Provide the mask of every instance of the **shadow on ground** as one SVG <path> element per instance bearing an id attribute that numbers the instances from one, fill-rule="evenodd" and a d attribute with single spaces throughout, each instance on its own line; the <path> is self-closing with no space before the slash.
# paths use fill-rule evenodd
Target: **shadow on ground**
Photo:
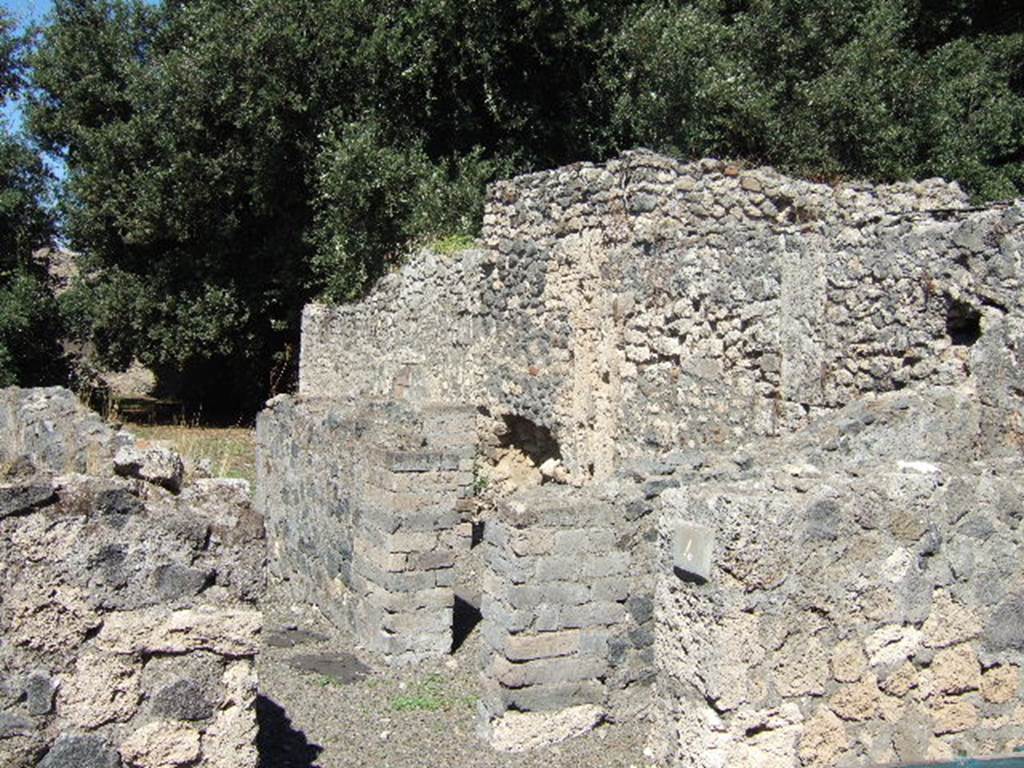
<path id="1" fill-rule="evenodd" d="M 309 742 L 304 733 L 294 728 L 285 710 L 275 702 L 264 696 L 258 696 L 256 704 L 259 731 L 257 739 L 257 745 L 260 758 L 259 768 L 317 768 L 316 759 L 324 749 L 320 746 Z"/>

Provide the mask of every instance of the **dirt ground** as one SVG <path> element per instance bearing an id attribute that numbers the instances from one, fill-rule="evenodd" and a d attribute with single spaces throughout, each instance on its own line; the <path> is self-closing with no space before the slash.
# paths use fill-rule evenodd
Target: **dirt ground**
<path id="1" fill-rule="evenodd" d="M 261 695 L 259 703 L 261 768 L 431 768 L 438 766 L 496 768 L 558 768 L 581 765 L 590 768 L 641 768 L 649 763 L 644 754 L 645 724 L 604 724 L 589 734 L 543 750 L 517 754 L 498 753 L 488 747 L 474 732 L 480 652 L 479 629 L 470 629 L 471 618 L 456 630 L 462 643 L 450 657 L 411 668 L 391 670 L 364 654 L 354 655 L 352 640 L 334 629 L 312 609 L 301 609 L 272 594 L 265 602 L 265 649 L 259 660 Z"/>

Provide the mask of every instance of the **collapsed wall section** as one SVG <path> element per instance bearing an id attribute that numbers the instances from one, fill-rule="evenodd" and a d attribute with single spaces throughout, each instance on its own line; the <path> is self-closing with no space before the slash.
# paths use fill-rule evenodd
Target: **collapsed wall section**
<path id="1" fill-rule="evenodd" d="M 452 642 L 456 530 L 473 487 L 473 463 L 476 449 L 475 410 L 438 406 L 415 410 L 393 402 L 350 407 L 335 401 L 297 401 L 284 397 L 261 415 L 257 424 L 258 506 L 266 516 L 271 538 L 271 575 L 288 588 L 295 599 L 316 605 L 339 626 L 351 628 L 362 645 L 394 662 L 411 662 L 449 652 Z"/>
<path id="2" fill-rule="evenodd" d="M 0 390 L 0 398 L 16 416 L 0 425 L 0 443 L 6 453 L 0 467 L 0 709 L 0 763 L 7 768 L 59 768 L 63 766 L 198 766 L 202 768 L 256 768 L 256 658 L 263 618 L 256 604 L 262 593 L 265 553 L 262 521 L 252 510 L 245 481 L 201 480 L 171 492 L 152 475 L 154 454 L 164 453 L 165 464 L 180 467 L 166 451 L 135 452 L 66 390 Z M 121 460 L 101 466 L 91 447 L 122 443 Z M 62 473 L 87 466 L 98 474 Z M 60 413 L 60 423 L 40 415 Z"/>
<path id="3" fill-rule="evenodd" d="M 113 458 L 119 449 L 129 444 L 130 440 L 126 435 L 112 431 L 97 414 L 83 407 L 72 392 L 59 387 L 27 389 L 13 387 L 0 390 L 0 462 L 9 463 L 24 457 L 57 473 L 113 474 Z"/>

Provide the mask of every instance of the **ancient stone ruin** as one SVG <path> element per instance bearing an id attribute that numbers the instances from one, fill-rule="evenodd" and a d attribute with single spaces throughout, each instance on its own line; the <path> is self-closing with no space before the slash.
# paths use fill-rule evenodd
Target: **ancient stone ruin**
<path id="1" fill-rule="evenodd" d="M 182 460 L 166 449 L 138 447 L 126 433 L 116 433 L 63 389 L 24 390 L 0 389 L 0 764 L 6 768 L 91 768 L 199 766 L 203 768 L 256 768 L 256 680 L 253 662 L 259 648 L 262 619 L 256 603 L 263 590 L 265 555 L 262 522 L 250 507 L 247 482 L 204 479 L 184 486 Z"/>
<path id="2" fill-rule="evenodd" d="M 425 252 L 385 279 L 364 302 L 347 307 L 309 306 L 304 315 L 300 392 L 274 401 L 260 418 L 257 507 L 267 518 L 271 578 L 351 631 L 367 652 L 397 664 L 449 653 L 455 611 L 477 601 L 485 647 L 480 729 L 496 748 L 522 749 L 585 730 L 600 721 L 647 718 L 657 758 L 679 766 L 852 765 L 1004 752 L 1024 743 L 1021 666 L 1024 661 L 1024 569 L 1022 565 L 1024 341 L 1022 262 L 1024 208 L 1019 203 L 972 209 L 957 187 L 937 180 L 894 186 L 820 185 L 709 160 L 688 164 L 639 151 L 602 165 L 581 164 L 496 184 L 490 189 L 481 248 L 448 257 Z"/>
<path id="3" fill-rule="evenodd" d="M 709 160 L 684 165 L 643 151 L 600 165 L 583 164 L 497 183 L 491 188 L 480 248 L 451 256 L 422 252 L 356 305 L 305 309 L 299 393 L 273 400 L 258 421 L 258 480 L 252 507 L 245 482 L 186 479 L 179 456 L 114 431 L 62 390 L 0 390 L 0 766 L 18 768 L 256 768 L 255 657 L 259 650 L 265 576 L 293 602 L 316 607 L 377 666 L 414 664 L 448 655 L 474 620 L 482 643 L 478 731 L 496 749 L 514 751 L 540 747 L 610 721 L 645 723 L 653 761 L 682 766 L 848 766 L 1004 753 L 1024 744 L 1024 541 L 1024 262 L 1024 204 L 971 208 L 957 187 L 937 180 L 894 186 L 819 185 Z"/>

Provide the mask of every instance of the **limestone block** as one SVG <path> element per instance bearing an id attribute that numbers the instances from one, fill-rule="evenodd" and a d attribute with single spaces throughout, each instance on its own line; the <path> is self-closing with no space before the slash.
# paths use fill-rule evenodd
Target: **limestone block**
<path id="1" fill-rule="evenodd" d="M 135 477 L 163 487 L 176 494 L 180 489 L 184 475 L 184 465 L 180 456 L 170 449 L 157 446 L 145 448 L 130 445 L 119 448 L 114 458 L 115 471 L 120 475 L 127 477 Z"/>
<path id="2" fill-rule="evenodd" d="M 195 650 L 206 650 L 229 656 L 252 656 L 258 652 L 263 615 L 258 611 L 249 609 L 204 607 L 174 611 L 151 609 L 110 614 L 105 620 L 97 639 L 98 646 L 105 651 L 122 654 L 184 653 Z"/>
<path id="3" fill-rule="evenodd" d="M 831 664 L 834 678 L 840 682 L 851 683 L 859 680 L 867 669 L 867 660 L 859 640 L 845 640 L 836 645 L 831 657 Z"/>
<path id="4" fill-rule="evenodd" d="M 230 664 L 226 670 L 223 678 L 225 694 L 223 701 L 214 721 L 202 736 L 202 747 L 205 764 L 211 768 L 254 768 L 259 763 L 256 751 L 257 723 L 255 713 L 255 704 L 257 693 L 257 682 L 254 668 L 250 662 L 241 661 Z"/>
<path id="5" fill-rule="evenodd" d="M 87 651 L 78 658 L 74 672 L 62 681 L 59 692 L 58 703 L 60 714 L 76 726 L 87 729 L 94 729 L 107 723 L 128 721 L 136 713 L 141 698 L 139 668 L 134 660 L 102 652 Z"/>
<path id="6" fill-rule="evenodd" d="M 940 591 L 934 597 L 931 611 L 923 626 L 923 645 L 932 648 L 943 648 L 973 639 L 981 633 L 981 624 L 975 613 L 957 602 L 947 591 Z"/>
<path id="7" fill-rule="evenodd" d="M 1020 667 L 1010 664 L 1003 666 L 997 666 L 985 671 L 981 678 L 981 692 L 986 701 L 997 704 L 1002 704 L 1013 700 L 1017 695 L 1020 688 L 1021 672 Z"/>
<path id="8" fill-rule="evenodd" d="M 563 656 L 567 656 L 580 650 L 581 635 L 577 629 L 557 632 L 545 632 L 538 634 L 518 634 L 509 636 L 504 646 L 506 656 L 511 661 L 522 661 Z"/>
<path id="9" fill-rule="evenodd" d="M 836 758 L 850 746 L 850 738 L 843 722 L 832 712 L 826 708 L 821 708 L 805 724 L 804 732 L 800 738 L 798 754 L 802 763 L 814 766 L 830 766 L 835 764 Z"/>
<path id="10" fill-rule="evenodd" d="M 779 651 L 774 671 L 775 686 L 783 696 L 819 695 L 825 692 L 825 684 L 829 677 L 828 659 L 818 638 L 795 635 L 790 637 Z"/>
<path id="11" fill-rule="evenodd" d="M 573 737 L 589 732 L 604 719 L 605 714 L 602 708 L 592 705 L 581 705 L 554 712 L 508 712 L 494 721 L 490 726 L 491 744 L 496 750 L 516 753 L 547 747 Z"/>
<path id="12" fill-rule="evenodd" d="M 940 701 L 934 710 L 934 731 L 936 735 L 940 735 L 963 732 L 976 726 L 979 720 L 977 708 L 974 703 L 965 698 L 951 698 Z"/>
<path id="13" fill-rule="evenodd" d="M 184 723 L 172 721 L 155 721 L 137 730 L 121 743 L 120 750 L 124 762 L 131 768 L 179 768 L 193 764 L 200 758 L 201 752 L 200 734 L 192 727 Z"/>
<path id="14" fill-rule="evenodd" d="M 863 721 L 872 719 L 878 716 L 882 697 L 874 675 L 868 675 L 862 680 L 853 684 L 843 686 L 829 699 L 829 706 L 842 719 L 852 721 Z"/>
<path id="15" fill-rule="evenodd" d="M 909 626 L 890 625 L 882 628 L 868 636 L 865 641 L 865 646 L 869 659 L 869 663 L 872 667 L 897 665 L 914 655 L 921 645 L 921 631 Z"/>
<path id="16" fill-rule="evenodd" d="M 976 653 L 970 644 L 963 644 L 938 651 L 931 664 L 933 691 L 940 694 L 955 694 L 978 689 L 981 684 L 981 668 Z"/>

